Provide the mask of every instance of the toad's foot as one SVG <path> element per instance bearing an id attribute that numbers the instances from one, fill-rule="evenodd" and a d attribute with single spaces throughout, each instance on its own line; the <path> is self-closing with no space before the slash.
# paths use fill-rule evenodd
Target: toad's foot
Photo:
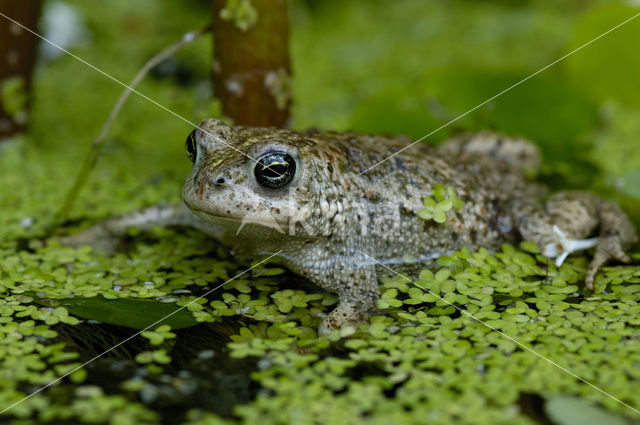
<path id="1" fill-rule="evenodd" d="M 624 253 L 638 240 L 634 226 L 619 206 L 610 201 L 603 200 L 592 194 L 585 192 L 560 192 L 552 197 L 545 205 L 545 210 L 538 209 L 535 205 L 519 205 L 519 210 L 523 211 L 523 215 L 519 218 L 519 229 L 522 236 L 538 243 L 547 257 L 556 258 L 556 265 L 560 265 L 571 252 L 596 246 L 595 253 L 585 277 L 585 285 L 590 291 L 594 291 L 594 281 L 597 273 L 609 260 L 616 259 L 627 263 L 631 259 Z M 598 238 L 580 239 L 594 234 L 597 230 Z"/>
<path id="2" fill-rule="evenodd" d="M 544 246 L 542 253 L 547 257 L 556 259 L 555 263 L 557 267 L 560 267 L 568 256 L 572 253 L 581 250 L 591 248 L 598 245 L 599 238 L 597 237 L 586 239 L 569 239 L 563 231 L 556 225 L 553 226 L 553 231 L 556 237 L 556 240 Z"/>
<path id="3" fill-rule="evenodd" d="M 594 283 L 596 274 L 610 259 L 615 259 L 624 263 L 628 263 L 632 260 L 624 251 L 625 244 L 621 236 L 616 233 L 601 235 L 597 244 L 595 253 L 589 266 L 585 279 L 585 284 L 588 289 L 593 292 L 596 289 Z"/>
<path id="4" fill-rule="evenodd" d="M 377 305 L 377 293 L 366 294 L 361 298 L 342 298 L 336 308 L 324 319 L 319 328 L 318 335 L 327 335 L 333 330 L 347 327 L 351 327 L 355 329 L 360 325 L 365 323 L 369 320 Z"/>

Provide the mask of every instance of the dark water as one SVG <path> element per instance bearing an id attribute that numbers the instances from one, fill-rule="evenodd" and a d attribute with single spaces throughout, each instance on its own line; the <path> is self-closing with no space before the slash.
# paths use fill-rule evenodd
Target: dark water
<path id="1" fill-rule="evenodd" d="M 169 343 L 159 346 L 151 346 L 146 338 L 138 336 L 88 364 L 86 380 L 81 385 L 97 385 L 107 394 L 124 394 L 132 400 L 140 402 L 161 415 L 162 423 L 171 424 L 179 423 L 189 409 L 199 407 L 225 417 L 230 417 L 233 406 L 251 401 L 260 389 L 250 378 L 250 373 L 256 369 L 256 358 L 232 359 L 225 348 L 231 334 L 235 333 L 243 324 L 235 318 L 217 323 L 205 323 L 189 328 L 173 331 L 177 337 Z M 56 329 L 60 335 L 58 339 L 80 354 L 79 362 L 87 362 L 138 331 L 118 326 L 95 323 L 83 323 L 74 326 L 62 325 Z M 163 373 L 151 374 L 145 366 L 136 362 L 134 357 L 142 351 L 165 348 L 172 359 L 171 363 L 163 366 Z M 75 396 L 72 384 L 48 388 L 50 398 L 70 402 Z M 121 385 L 127 380 L 143 381 L 145 385 L 138 391 L 125 391 Z"/>

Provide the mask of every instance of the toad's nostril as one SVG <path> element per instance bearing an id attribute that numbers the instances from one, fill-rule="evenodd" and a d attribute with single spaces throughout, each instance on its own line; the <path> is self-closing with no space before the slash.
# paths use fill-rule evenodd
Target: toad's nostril
<path id="1" fill-rule="evenodd" d="M 219 177 L 215 182 L 216 187 L 217 186 L 220 186 L 224 184 L 225 183 L 225 179 L 223 177 Z"/>

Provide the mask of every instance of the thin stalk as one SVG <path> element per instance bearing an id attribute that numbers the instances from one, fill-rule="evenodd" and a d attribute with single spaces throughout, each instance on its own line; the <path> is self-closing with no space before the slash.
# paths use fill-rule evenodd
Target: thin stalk
<path id="1" fill-rule="evenodd" d="M 149 71 L 163 61 L 211 30 L 212 26 L 208 26 L 200 30 L 187 33 L 177 42 L 167 47 L 147 61 L 132 80 L 122 94 L 112 109 L 99 134 L 93 141 L 89 151 L 85 158 L 74 182 L 67 194 L 61 206 L 47 231 L 47 237 L 51 236 L 58 228 L 63 220 L 67 218 L 77 199 L 90 173 L 93 169 L 97 160 L 99 151 L 113 123 L 124 105 L 124 104 L 138 84 L 142 81 Z"/>

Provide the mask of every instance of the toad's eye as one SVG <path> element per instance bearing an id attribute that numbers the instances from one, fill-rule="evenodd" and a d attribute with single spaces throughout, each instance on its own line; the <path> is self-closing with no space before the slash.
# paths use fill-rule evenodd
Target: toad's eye
<path id="1" fill-rule="evenodd" d="M 193 130 L 189 135 L 186 140 L 185 145 L 187 156 L 192 162 L 195 162 L 196 157 L 197 153 L 196 134 L 197 130 Z"/>
<path id="2" fill-rule="evenodd" d="M 263 155 L 258 160 L 254 169 L 254 173 L 257 181 L 260 185 L 273 189 L 279 189 L 284 187 L 290 183 L 293 179 L 296 171 L 296 162 L 292 156 L 283 152 L 272 152 Z"/>

